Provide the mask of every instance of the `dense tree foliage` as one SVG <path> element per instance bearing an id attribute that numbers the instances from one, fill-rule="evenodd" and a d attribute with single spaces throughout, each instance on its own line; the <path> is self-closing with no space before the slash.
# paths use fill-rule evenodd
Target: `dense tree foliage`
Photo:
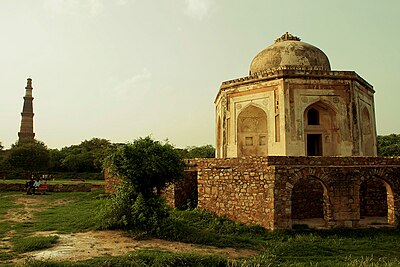
<path id="1" fill-rule="evenodd" d="M 9 162 L 7 157 L 3 156 L 0 156 L 0 178 L 5 179 L 12 171 L 12 167 Z"/>
<path id="2" fill-rule="evenodd" d="M 48 170 L 50 157 L 47 147 L 43 142 L 35 140 L 29 140 L 27 141 L 21 141 L 14 144 L 10 149 L 8 157 L 8 161 L 13 168 L 20 169 L 30 174 L 36 172 Z"/>
<path id="3" fill-rule="evenodd" d="M 191 146 L 184 148 L 186 149 L 181 149 L 179 150 L 183 158 L 188 158 L 186 159 L 195 158 L 214 158 L 215 156 L 215 148 L 211 145 L 205 145 L 203 146 L 198 146 L 200 147 L 195 146 Z"/>
<path id="4" fill-rule="evenodd" d="M 97 138 L 93 138 L 90 140 L 86 140 L 82 142 L 78 145 L 74 145 L 67 147 L 65 147 L 60 150 L 54 149 L 50 151 L 51 160 L 50 161 L 51 170 L 61 172 L 65 171 L 70 172 L 101 172 L 104 158 L 107 156 L 112 145 L 109 140 Z"/>
<path id="5" fill-rule="evenodd" d="M 167 184 L 177 180 L 183 176 L 184 167 L 184 163 L 178 151 L 171 145 L 167 143 L 162 143 L 153 140 L 149 137 L 136 139 L 133 143 L 119 145 L 111 155 L 107 159 L 105 166 L 115 175 L 119 176 L 123 181 L 123 185 L 117 192 L 115 196 L 103 210 L 103 220 L 105 228 L 126 228 L 147 233 L 155 233 L 165 218 L 168 217 L 168 212 L 160 196 L 160 192 Z"/>
<path id="6" fill-rule="evenodd" d="M 400 134 L 391 134 L 389 135 L 383 136 L 379 136 L 377 137 L 377 141 L 378 155 L 381 156 L 400 156 Z"/>

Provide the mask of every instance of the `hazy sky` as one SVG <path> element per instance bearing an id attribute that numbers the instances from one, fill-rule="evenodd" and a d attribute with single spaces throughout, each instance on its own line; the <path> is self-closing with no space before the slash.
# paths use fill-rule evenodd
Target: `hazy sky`
<path id="1" fill-rule="evenodd" d="M 287 31 L 320 48 L 328 55 L 333 70 L 353 70 L 374 86 L 378 134 L 400 133 L 400 90 L 399 86 L 400 38 L 400 0 L 371 1 L 357 0 L 313 1 L 205 0 L 0 0 L 0 102 L 0 140 L 6 148 L 16 141 L 20 125 L 23 100 L 27 77 L 33 78 L 34 113 L 34 129 L 37 139 L 44 141 L 51 149 L 72 145 L 93 137 L 106 138 L 113 142 L 123 142 L 151 134 L 155 139 L 162 140 L 167 138 L 178 147 L 194 145 L 214 144 L 214 100 L 222 81 L 246 76 L 253 57 Z"/>

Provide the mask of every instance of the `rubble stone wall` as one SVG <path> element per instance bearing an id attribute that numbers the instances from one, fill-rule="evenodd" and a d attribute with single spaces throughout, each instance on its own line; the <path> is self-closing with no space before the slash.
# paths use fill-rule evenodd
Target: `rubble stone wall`
<path id="1" fill-rule="evenodd" d="M 322 202 L 323 215 L 326 227 L 358 227 L 360 219 L 360 188 L 364 182 L 373 178 L 384 184 L 388 188 L 387 203 L 382 196 L 382 190 L 375 188 L 374 182 L 367 184 L 368 190 L 381 193 L 369 196 L 374 202 L 369 201 L 370 206 L 380 203 L 378 207 L 386 211 L 388 218 L 388 223 L 397 226 L 399 218 L 399 196 L 400 158 L 354 157 L 280 157 L 260 157 L 217 159 L 199 159 L 191 161 L 193 169 L 198 169 L 198 179 L 199 207 L 229 218 L 247 223 L 254 223 L 259 224 L 268 229 L 290 229 L 292 225 L 292 216 L 299 216 L 293 208 L 292 203 L 300 201 L 305 194 L 311 195 L 322 189 L 322 200 L 309 206 L 313 209 Z M 302 185 L 301 180 L 311 184 L 311 180 L 317 181 L 321 186 L 318 191 L 315 183 L 309 190 Z M 316 215 L 320 216 L 321 209 L 310 212 L 309 216 Z"/>
<path id="2" fill-rule="evenodd" d="M 103 185 L 96 185 L 88 183 L 78 183 L 76 184 L 49 184 L 47 191 L 48 192 L 90 192 L 94 190 L 101 189 L 103 188 Z M 25 184 L 19 183 L 6 184 L 0 183 L 0 191 L 26 191 L 25 186 Z"/>
<path id="3" fill-rule="evenodd" d="M 221 216 L 246 223 L 258 224 L 268 229 L 290 229 L 292 225 L 292 219 L 323 217 L 326 227 L 358 227 L 361 216 L 383 216 L 387 215 L 388 223 L 395 226 L 399 225 L 400 158 L 358 157 L 294 157 L 271 156 L 267 157 L 222 158 L 214 159 L 194 159 L 187 161 L 186 178 L 179 183 L 167 188 L 164 193 L 168 203 L 174 207 L 184 204 L 197 188 L 198 198 L 198 207 Z M 112 188 L 118 181 L 117 177 L 106 177 L 106 188 Z"/>
<path id="4" fill-rule="evenodd" d="M 317 179 L 300 179 L 295 185 L 293 189 L 291 199 L 292 219 L 301 219 L 320 218 L 324 218 L 324 200 L 323 195 L 324 191 L 322 186 Z"/>

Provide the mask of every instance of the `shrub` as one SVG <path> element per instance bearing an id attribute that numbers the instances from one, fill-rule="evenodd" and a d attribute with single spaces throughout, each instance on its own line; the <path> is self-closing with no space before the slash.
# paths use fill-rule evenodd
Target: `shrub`
<path id="1" fill-rule="evenodd" d="M 101 214 L 103 218 L 102 228 L 113 228 L 111 229 L 123 228 L 131 230 L 136 233 L 146 234 L 154 234 L 158 232 L 166 217 L 168 217 L 168 210 L 165 205 L 164 201 L 160 198 L 161 191 L 167 184 L 175 181 L 183 176 L 184 163 L 179 153 L 168 143 L 163 144 L 148 137 L 136 139 L 133 143 L 118 146 L 115 152 L 110 155 L 105 162 L 105 165 L 112 174 L 122 178 L 122 186 L 117 190 L 116 194 L 104 208 Z"/>
<path id="2" fill-rule="evenodd" d="M 169 215 L 168 209 L 165 204 L 164 200 L 160 197 L 146 198 L 139 192 L 138 196 L 129 183 L 124 183 L 122 187 L 119 188 L 116 195 L 111 198 L 109 202 L 104 205 L 99 216 L 102 218 L 100 228 L 107 229 L 128 229 L 139 235 L 150 235 L 157 234 L 160 230 L 160 228 L 164 221 Z"/>

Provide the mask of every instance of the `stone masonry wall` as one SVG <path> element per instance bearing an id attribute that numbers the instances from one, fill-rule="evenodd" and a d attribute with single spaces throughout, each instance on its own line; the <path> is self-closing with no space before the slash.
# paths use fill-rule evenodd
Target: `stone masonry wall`
<path id="1" fill-rule="evenodd" d="M 90 192 L 94 190 L 101 189 L 103 188 L 103 185 L 96 185 L 88 183 L 78 183 L 76 184 L 49 184 L 47 191 L 48 192 Z M 26 191 L 25 186 L 25 184 L 19 183 L 6 184 L 0 183 L 0 191 Z"/>
<path id="2" fill-rule="evenodd" d="M 371 178 L 375 178 L 385 182 L 390 189 L 390 195 L 386 208 L 388 216 L 388 223 L 398 227 L 399 217 L 399 188 L 400 166 L 400 159 L 397 165 L 387 165 L 383 159 L 379 162 L 384 165 L 369 165 L 361 166 L 361 161 L 365 162 L 365 158 L 344 158 L 344 162 L 352 161 L 355 163 L 353 167 L 346 164 L 340 165 L 340 163 L 334 166 L 323 166 L 323 164 L 329 165 L 331 160 L 321 157 L 316 165 L 300 166 L 280 166 L 276 168 L 275 197 L 275 216 L 275 228 L 291 228 L 292 207 L 291 198 L 293 187 L 299 179 L 318 179 L 324 187 L 324 213 L 325 225 L 328 227 L 358 227 L 360 219 L 360 187 L 363 182 Z"/>
<path id="3" fill-rule="evenodd" d="M 273 228 L 274 206 L 274 186 L 273 188 L 274 180 L 273 169 L 263 164 L 263 158 L 251 158 L 245 159 L 233 158 L 231 159 L 210 159 L 198 160 L 195 165 L 198 170 L 198 207 L 226 217 L 230 219 L 248 223 L 260 224 L 267 228 Z"/>
<path id="4" fill-rule="evenodd" d="M 302 179 L 306 181 L 317 180 L 322 189 L 323 215 L 326 227 L 358 227 L 360 219 L 360 188 L 363 182 L 375 177 L 386 184 L 389 189 L 388 199 L 386 207 L 389 224 L 397 226 L 399 219 L 399 194 L 400 158 L 356 157 L 274 157 L 258 157 L 219 159 L 200 159 L 192 160 L 192 169 L 197 169 L 198 175 L 199 208 L 204 209 L 229 218 L 247 223 L 254 223 L 259 224 L 268 229 L 286 229 L 292 227 L 292 216 L 300 216 L 293 211 L 292 201 L 301 198 L 301 194 L 312 194 L 318 191 L 314 186 L 308 192 L 306 187 L 299 188 L 297 183 Z M 382 210 L 385 205 L 382 201 L 374 199 L 380 203 Z M 320 210 L 310 212 L 320 215 Z M 321 199 L 313 206 L 321 205 Z"/>
<path id="5" fill-rule="evenodd" d="M 358 227 L 363 210 L 359 203 L 370 203 L 367 208 L 371 214 L 379 215 L 378 210 L 385 210 L 390 225 L 398 226 L 400 202 L 399 198 L 400 182 L 400 158 L 358 157 L 292 157 L 271 156 L 267 157 L 225 158 L 211 159 L 193 159 L 188 161 L 186 169 L 187 177 L 178 184 L 168 188 L 164 193 L 168 203 L 174 207 L 185 202 L 196 188 L 196 177 L 197 179 L 198 207 L 221 216 L 246 223 L 258 224 L 268 229 L 290 229 L 292 225 L 292 219 L 310 217 L 324 217 L 325 227 Z M 373 178 L 385 185 L 388 191 L 386 201 L 383 196 L 381 190 L 372 183 L 367 183 L 367 189 L 363 189 L 363 183 Z M 112 192 L 119 179 L 106 175 L 106 192 Z M 374 211 L 373 206 L 378 207 Z"/>
<path id="6" fill-rule="evenodd" d="M 111 174 L 108 170 L 104 170 L 104 178 L 105 182 L 104 185 L 104 190 L 106 194 L 110 194 L 114 193 L 117 187 L 121 184 L 121 180 L 119 177 L 112 175 Z"/>
<path id="7" fill-rule="evenodd" d="M 197 172 L 187 170 L 184 177 L 180 180 L 174 184 L 169 185 L 162 191 L 162 195 L 166 200 L 167 205 L 174 208 L 183 208 L 197 206 L 197 197 L 198 199 L 197 190 Z"/>
<path id="8" fill-rule="evenodd" d="M 293 189 L 291 200 L 292 208 L 292 219 L 299 219 L 320 218 L 324 218 L 323 205 L 323 188 L 319 182 L 315 179 L 300 179 L 295 185 Z"/>
<path id="9" fill-rule="evenodd" d="M 381 180 L 373 178 L 361 184 L 360 191 L 360 217 L 369 216 L 387 216 L 387 192 L 385 184 Z"/>

